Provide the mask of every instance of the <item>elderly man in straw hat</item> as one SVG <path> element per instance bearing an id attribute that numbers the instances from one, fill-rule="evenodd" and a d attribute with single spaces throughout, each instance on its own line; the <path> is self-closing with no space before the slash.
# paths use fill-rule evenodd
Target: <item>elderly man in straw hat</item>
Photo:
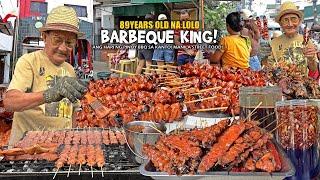
<path id="1" fill-rule="evenodd" d="M 281 62 L 298 64 L 297 65 L 300 69 L 307 74 L 309 70 L 313 71 L 317 71 L 317 64 L 318 60 L 316 55 L 317 51 L 316 47 L 309 40 L 308 44 L 303 44 L 303 35 L 298 34 L 298 29 L 303 20 L 303 12 L 299 11 L 297 7 L 293 2 L 287 1 L 281 5 L 279 13 L 275 19 L 280 25 L 282 29 L 283 33 L 282 35 L 276 38 L 271 41 L 272 54 L 273 58 L 271 58 L 272 63 L 277 63 Z"/>
<path id="2" fill-rule="evenodd" d="M 9 144 L 13 145 L 23 136 L 24 132 L 32 130 L 49 130 L 71 128 L 72 124 L 72 120 L 73 106 L 86 90 L 86 88 L 82 83 L 78 81 L 72 66 L 65 62 L 76 43 L 77 38 L 82 34 L 79 31 L 79 21 L 75 12 L 72 8 L 62 6 L 54 8 L 48 16 L 45 26 L 40 29 L 45 45 L 44 49 L 38 51 L 23 55 L 17 62 L 12 80 L 5 95 L 4 102 L 5 108 L 14 112 L 15 110 Z"/>

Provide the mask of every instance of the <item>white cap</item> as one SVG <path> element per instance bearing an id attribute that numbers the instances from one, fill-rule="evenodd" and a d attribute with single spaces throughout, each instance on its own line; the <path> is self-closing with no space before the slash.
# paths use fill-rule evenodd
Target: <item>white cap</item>
<path id="1" fill-rule="evenodd" d="M 241 18 L 242 16 L 243 20 L 248 20 L 253 18 L 253 14 L 250 10 L 246 9 L 242 9 L 240 13 L 241 13 Z"/>
<path id="2" fill-rule="evenodd" d="M 161 14 L 158 16 L 158 20 L 167 20 L 167 16 L 165 14 Z"/>

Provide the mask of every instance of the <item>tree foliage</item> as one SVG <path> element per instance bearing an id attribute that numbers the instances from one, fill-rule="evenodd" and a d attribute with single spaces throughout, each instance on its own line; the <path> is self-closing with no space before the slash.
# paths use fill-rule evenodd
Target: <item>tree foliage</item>
<path id="1" fill-rule="evenodd" d="M 226 26 L 225 19 L 228 14 L 236 10 L 236 3 L 232 2 L 224 3 L 226 2 L 221 3 L 220 1 L 217 1 L 207 0 L 204 7 L 205 13 L 205 28 L 208 29 L 217 29 L 222 31 L 226 31 Z"/>

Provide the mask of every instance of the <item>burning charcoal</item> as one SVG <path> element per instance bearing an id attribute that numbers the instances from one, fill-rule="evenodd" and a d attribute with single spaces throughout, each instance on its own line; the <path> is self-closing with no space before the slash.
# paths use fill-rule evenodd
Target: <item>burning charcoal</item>
<path id="1" fill-rule="evenodd" d="M 49 172 L 49 169 L 45 168 L 46 169 L 43 169 L 39 172 Z"/>
<path id="2" fill-rule="evenodd" d="M 16 169 L 10 169 L 5 172 L 7 172 L 11 173 L 16 171 L 14 170 Z"/>
<path id="3" fill-rule="evenodd" d="M 25 164 L 22 169 L 24 170 L 22 171 L 28 171 L 26 170 L 30 167 L 26 164 Z"/>

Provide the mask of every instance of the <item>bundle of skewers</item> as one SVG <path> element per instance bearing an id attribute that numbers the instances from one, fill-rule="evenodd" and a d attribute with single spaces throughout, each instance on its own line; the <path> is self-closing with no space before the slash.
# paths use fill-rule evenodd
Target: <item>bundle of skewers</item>
<path id="1" fill-rule="evenodd" d="M 268 80 L 268 83 L 274 85 L 278 85 L 282 90 L 283 95 L 288 99 L 319 99 L 320 97 L 320 87 L 317 80 L 314 79 L 305 74 L 306 73 L 294 64 L 279 63 L 277 66 L 273 67 L 265 67 L 263 70 Z"/>
<path id="2" fill-rule="evenodd" d="M 104 177 L 104 172 L 110 170 L 123 170 L 137 167 L 136 163 L 130 161 L 127 153 L 128 149 L 125 145 L 126 141 L 123 132 L 119 129 L 110 129 L 92 128 L 88 129 L 74 129 L 51 131 L 28 131 L 20 141 L 14 145 L 13 149 L 7 149 L 3 146 L 0 150 L 0 156 L 4 156 L 0 170 L 2 172 L 25 172 L 49 172 L 55 173 L 53 179 L 58 174 L 62 173 L 67 175 L 67 177 L 71 174 L 79 174 L 83 173 L 87 174 L 91 172 L 92 178 L 94 173 L 101 173 L 102 177 Z M 10 163 L 15 165 L 11 167 L 6 167 L 2 164 Z"/>
<path id="3" fill-rule="evenodd" d="M 90 81 L 88 94 L 98 99 L 109 111 L 108 115 L 102 118 L 98 117 L 85 98 L 81 100 L 82 107 L 82 111 L 77 113 L 76 120 L 78 127 L 108 127 L 117 126 L 119 121 L 126 123 L 136 120 L 163 122 L 171 122 L 181 120 L 184 115 L 197 112 L 208 111 L 225 112 L 231 114 L 239 114 L 240 109 L 239 102 L 239 88 L 242 86 L 262 86 L 266 84 L 262 74 L 245 69 L 246 70 L 228 68 L 224 69 L 209 65 L 188 64 L 178 68 L 173 66 L 167 67 L 166 65 L 161 71 L 167 71 L 160 74 L 154 73 L 146 73 L 146 75 L 137 75 L 124 78 L 112 78 L 104 80 Z"/>
<path id="4" fill-rule="evenodd" d="M 259 127 L 259 123 L 255 121 L 240 120 L 231 124 L 227 118 L 212 126 L 202 129 L 195 129 L 168 135 L 162 135 L 155 145 L 145 144 L 143 147 L 144 154 L 148 156 L 155 168 L 159 171 L 177 175 L 203 173 L 209 171 L 219 171 L 223 170 L 234 171 L 260 171 L 273 172 L 280 171 L 282 167 L 279 153 L 271 141 L 272 137 L 271 133 Z M 281 125 L 280 123 L 273 131 Z"/>
<path id="5" fill-rule="evenodd" d="M 124 135 L 121 131 L 105 130 L 61 130 L 57 131 L 28 131 L 24 138 L 15 144 L 14 148 L 7 150 L 0 151 L 0 154 L 4 155 L 6 160 L 18 161 L 21 160 L 40 160 L 55 161 L 59 158 L 59 154 L 61 150 L 66 148 L 62 146 L 76 146 L 80 148 L 82 146 L 101 146 L 102 144 L 109 145 L 119 144 L 124 145 L 125 143 Z"/>

